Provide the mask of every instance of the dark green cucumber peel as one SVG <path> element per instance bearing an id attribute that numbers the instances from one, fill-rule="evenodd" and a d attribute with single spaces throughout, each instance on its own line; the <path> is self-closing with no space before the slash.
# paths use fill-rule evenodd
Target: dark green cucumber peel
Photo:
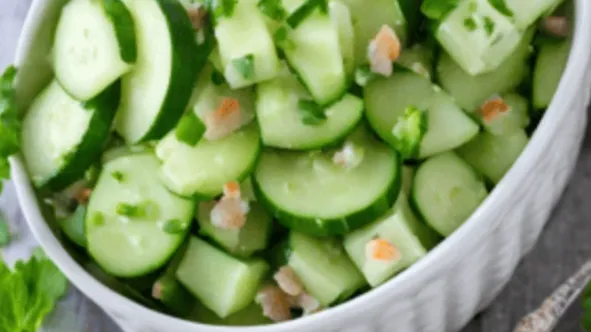
<path id="1" fill-rule="evenodd" d="M 159 113 L 152 126 L 139 142 L 162 138 L 166 134 L 174 127 L 182 116 L 192 94 L 195 79 L 204 66 L 213 48 L 213 44 L 209 42 L 197 45 L 192 24 L 185 9 L 179 2 L 170 0 L 156 0 L 168 24 L 172 47 L 172 58 L 170 82 L 166 96 Z"/>
<path id="2" fill-rule="evenodd" d="M 127 63 L 135 63 L 137 56 L 137 52 L 135 30 L 135 25 L 131 14 L 125 5 L 121 0 L 103 0 L 102 2 L 105 13 L 107 15 L 113 26 L 119 46 L 121 59 Z"/>
<path id="3" fill-rule="evenodd" d="M 86 170 L 97 161 L 101 158 L 102 148 L 109 135 L 120 98 L 121 88 L 120 81 L 117 81 L 95 98 L 83 104 L 83 107 L 94 113 L 88 125 L 89 130 L 85 134 L 80 143 L 74 150 L 76 152 L 67 155 L 62 168 L 43 183 L 38 185 L 40 190 L 46 189 L 56 192 L 61 191 L 84 176 Z"/>
<path id="4" fill-rule="evenodd" d="M 86 205 L 79 205 L 76 209 L 73 214 L 63 219 L 57 221 L 62 231 L 71 242 L 82 248 L 86 247 L 85 221 L 86 211 Z"/>
<path id="5" fill-rule="evenodd" d="M 344 234 L 361 227 L 375 220 L 384 214 L 394 203 L 401 189 L 402 180 L 402 162 L 400 156 L 396 154 L 397 171 L 391 183 L 375 202 L 363 209 L 355 212 L 345 217 L 336 219 L 321 219 L 299 216 L 277 208 L 270 197 L 267 197 L 262 190 L 255 177 L 252 178 L 252 185 L 257 198 L 277 219 L 281 224 L 290 229 L 295 230 L 313 236 L 334 236 Z"/>

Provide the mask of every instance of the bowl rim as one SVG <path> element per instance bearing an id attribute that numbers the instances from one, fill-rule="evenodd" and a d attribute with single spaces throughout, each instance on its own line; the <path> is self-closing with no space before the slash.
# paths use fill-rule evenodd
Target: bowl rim
<path id="1" fill-rule="evenodd" d="M 405 287 L 417 289 L 427 281 L 435 277 L 443 268 L 441 262 L 454 255 L 462 255 L 462 242 L 466 241 L 481 228 L 490 228 L 485 217 L 510 202 L 508 197 L 520 187 L 523 178 L 546 152 L 546 148 L 560 128 L 562 114 L 575 98 L 591 62 L 591 47 L 586 36 L 591 35 L 591 2 L 584 0 L 572 0 L 575 4 L 576 23 L 574 37 L 568 62 L 557 91 L 549 107 L 526 148 L 512 167 L 483 203 L 460 228 L 431 251 L 423 258 L 398 275 L 382 285 L 342 304 L 311 316 L 277 324 L 247 327 L 233 327 L 209 325 L 185 320 L 149 309 L 117 293 L 101 283 L 80 266 L 66 251 L 52 232 L 42 216 L 35 194 L 20 156 L 11 157 L 11 163 L 16 192 L 25 218 L 34 236 L 49 256 L 75 286 L 88 297 L 102 306 L 107 303 L 114 310 L 107 310 L 110 315 L 117 313 L 115 318 L 140 317 L 147 325 L 151 322 L 166 322 L 171 330 L 205 330 L 216 332 L 264 332 L 295 331 L 312 326 L 318 327 L 346 317 L 348 312 L 359 312 L 365 308 L 371 308 L 373 303 L 379 303 L 379 298 L 388 293 L 394 293 Z M 34 37 L 42 27 L 37 18 L 42 17 L 44 11 L 54 0 L 33 0 L 20 36 L 16 54 L 16 66 L 21 66 L 31 51 Z"/>

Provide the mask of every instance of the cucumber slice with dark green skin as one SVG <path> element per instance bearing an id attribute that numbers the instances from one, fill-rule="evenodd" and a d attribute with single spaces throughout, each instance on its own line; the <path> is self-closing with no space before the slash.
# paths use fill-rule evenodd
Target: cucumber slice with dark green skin
<path id="1" fill-rule="evenodd" d="M 168 191 L 155 175 L 160 171 L 159 160 L 149 152 L 120 157 L 104 165 L 103 169 L 89 201 L 86 219 L 87 248 L 90 255 L 102 268 L 113 276 L 130 278 L 148 274 L 162 267 L 166 263 L 179 247 L 189 231 L 195 208 L 195 202 L 175 195 Z"/>
<path id="2" fill-rule="evenodd" d="M 326 118 L 313 125 L 304 123 L 302 116 L 302 111 L 299 106 L 300 100 L 310 100 L 309 95 L 294 75 L 285 70 L 281 75 L 274 79 L 260 84 L 257 91 L 257 117 L 261 132 L 262 140 L 265 146 L 296 150 L 307 150 L 318 149 L 341 141 L 355 129 L 363 117 L 363 101 L 357 97 L 347 94 L 341 99 L 322 111 Z"/>
<path id="3" fill-rule="evenodd" d="M 80 247 L 85 248 L 87 243 L 86 239 L 85 228 L 85 224 L 86 206 L 82 205 L 79 205 L 74 212 L 74 213 L 66 218 L 59 220 L 58 223 L 61 229 L 68 239 Z"/>
<path id="4" fill-rule="evenodd" d="M 406 21 L 397 0 L 376 0 L 372 1 L 371 5 L 368 5 L 366 0 L 343 0 L 342 2 L 349 7 L 354 27 L 355 35 L 355 51 L 356 65 L 359 66 L 368 63 L 367 53 L 369 45 L 384 24 L 389 26 L 395 30 L 403 45 L 407 38 L 407 32 Z"/>
<path id="5" fill-rule="evenodd" d="M 499 182 L 521 154 L 527 145 L 529 139 L 523 129 L 503 135 L 498 136 L 485 132 L 481 133 L 472 141 L 457 150 L 458 155 L 468 162 L 472 166 L 490 181 L 495 184 Z"/>
<path id="6" fill-rule="evenodd" d="M 482 179 L 473 168 L 453 152 L 448 152 L 431 158 L 424 162 L 417 170 L 413 184 L 411 201 L 415 209 L 428 224 L 443 236 L 449 236 L 466 221 L 488 195 L 485 184 Z"/>
<path id="7" fill-rule="evenodd" d="M 366 285 L 365 280 L 345 252 L 341 244 L 335 239 L 319 239 L 300 233 L 292 231 L 289 236 L 289 249 L 288 264 L 296 273 L 308 293 L 314 297 L 324 308 L 336 302 L 346 300 L 358 290 Z"/>
<path id="8" fill-rule="evenodd" d="M 221 318 L 214 312 L 203 306 L 199 307 L 194 314 L 190 318 L 198 322 L 205 324 L 221 326 L 249 326 L 264 325 L 273 323 L 271 320 L 264 316 L 260 305 L 253 303 L 244 309 L 225 318 Z"/>
<path id="9" fill-rule="evenodd" d="M 533 93 L 532 102 L 535 109 L 538 110 L 547 108 L 550 104 L 555 94 L 563 74 L 570 53 L 571 43 L 568 39 L 565 41 L 552 43 L 548 42 L 542 45 L 539 51 L 534 70 L 533 87 Z"/>
<path id="10" fill-rule="evenodd" d="M 188 245 L 188 241 L 177 251 L 166 268 L 164 274 L 154 283 L 151 296 L 163 303 L 165 307 L 169 309 L 174 314 L 180 317 L 184 317 L 190 314 L 196 304 L 196 300 L 191 294 L 176 278 L 176 273 L 181 262 L 186 252 Z"/>
<path id="11" fill-rule="evenodd" d="M 487 100 L 492 97 L 512 90 L 518 86 L 524 79 L 528 75 L 530 67 L 528 61 L 532 51 L 530 44 L 534 35 L 535 30 L 531 29 L 525 32 L 520 44 L 509 57 L 492 72 L 476 76 L 473 76 L 465 71 L 448 55 L 444 53 L 440 56 L 436 70 L 441 85 L 455 100 L 460 107 L 469 112 L 475 111 Z"/>
<path id="12" fill-rule="evenodd" d="M 225 318 L 246 308 L 252 303 L 257 292 L 268 269 L 267 263 L 259 259 L 254 259 L 242 261 L 229 255 L 223 251 L 196 237 L 191 237 L 188 249 L 176 273 L 177 279 L 199 299 L 201 303 L 214 312 L 221 318 Z"/>
<path id="13" fill-rule="evenodd" d="M 240 229 L 221 229 L 212 224 L 210 214 L 216 202 L 210 201 L 208 202 L 202 202 L 198 204 L 197 218 L 200 234 L 210 238 L 230 253 L 240 257 L 249 257 L 255 252 L 263 250 L 267 247 L 271 233 L 272 223 L 272 217 L 264 210 L 260 204 L 253 202 L 250 203 L 250 209 L 247 215 L 247 220 L 244 226 Z"/>
<path id="14" fill-rule="evenodd" d="M 511 0 L 503 0 L 507 9 L 512 13 L 512 19 L 517 27 L 524 30 L 528 28 L 532 24 L 540 17 L 550 13 L 561 4 L 565 0 L 545 0 L 533 1 Z"/>
<path id="15" fill-rule="evenodd" d="M 119 83 L 114 84 L 94 99 L 84 104 L 72 99 L 55 80 L 36 98 L 24 118 L 21 135 L 21 150 L 35 187 L 48 189 L 54 191 L 61 191 L 84 176 L 86 169 L 99 159 L 102 147 L 109 134 L 119 99 L 120 89 Z"/>
<path id="16" fill-rule="evenodd" d="M 355 54 L 355 32 L 350 12 L 347 6 L 338 1 L 329 1 L 329 13 L 332 23 L 336 26 L 339 38 L 339 42 L 341 53 L 343 58 L 343 62 L 346 73 L 349 77 L 353 77 L 355 70 L 356 63 Z"/>
<path id="17" fill-rule="evenodd" d="M 375 140 L 365 129 L 360 128 L 350 136 L 349 140 L 365 152 L 359 165 L 350 169 L 335 165 L 332 160 L 333 155 L 330 151 L 324 152 L 291 152 L 275 150 L 265 150 L 255 171 L 253 179 L 253 185 L 260 201 L 288 228 L 316 236 L 325 236 L 343 234 L 367 224 L 388 210 L 397 196 L 400 189 L 401 177 L 401 160 L 393 150 Z"/>
<path id="18" fill-rule="evenodd" d="M 193 27 L 183 6 L 176 1 L 162 0 L 151 1 L 139 0 L 125 0 L 135 22 L 138 56 L 134 70 L 122 78 L 122 99 L 116 123 L 116 129 L 129 145 L 153 139 L 159 139 L 172 129 L 183 114 L 191 95 L 194 81 L 204 61 L 197 61 L 197 57 L 208 58 L 209 52 L 196 44 Z"/>
<path id="19" fill-rule="evenodd" d="M 62 11 L 55 35 L 55 40 L 52 57 L 54 71 L 57 79 L 67 93 L 77 100 L 86 101 L 95 97 L 112 84 L 131 69 L 130 64 L 135 62 L 136 45 L 132 19 L 126 7 L 118 0 L 73 0 L 66 4 Z"/>
<path id="20" fill-rule="evenodd" d="M 370 285 L 375 288 L 389 279 L 399 272 L 416 262 L 427 254 L 427 249 L 423 246 L 416 233 L 414 233 L 418 221 L 410 212 L 404 193 L 401 193 L 396 206 L 384 216 L 372 223 L 364 227 L 346 235 L 344 239 L 344 248 Z M 368 258 L 366 247 L 368 243 L 375 238 L 379 238 L 387 241 L 400 251 L 400 258 L 392 261 L 381 261 Z M 414 228 L 409 224 L 415 223 Z"/>
<path id="21" fill-rule="evenodd" d="M 260 137 L 257 125 L 253 123 L 243 129 L 217 141 L 209 141 L 203 138 L 194 148 L 178 140 L 173 132 L 158 143 L 156 153 L 162 164 L 161 168 L 162 180 L 171 191 L 183 196 L 196 196 L 210 199 L 222 193 L 224 184 L 233 181 L 240 181 L 246 178 L 253 170 L 260 154 Z"/>
<path id="22" fill-rule="evenodd" d="M 393 133 L 394 128 L 410 106 L 427 112 L 427 130 L 420 143 L 418 158 L 423 158 L 453 149 L 466 143 L 478 133 L 479 129 L 478 125 L 470 118 L 456 105 L 451 97 L 422 76 L 412 72 L 398 72 L 389 78 L 380 78 L 369 83 L 364 89 L 366 106 L 366 115 L 371 125 L 380 137 L 394 147 L 398 147 L 398 140 Z"/>

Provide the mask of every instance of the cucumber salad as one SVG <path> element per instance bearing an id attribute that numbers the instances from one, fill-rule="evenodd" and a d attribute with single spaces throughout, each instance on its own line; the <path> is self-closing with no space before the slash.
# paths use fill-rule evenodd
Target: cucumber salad
<path id="1" fill-rule="evenodd" d="M 51 59 L 54 77 L 31 103 L 22 124 L 22 156 L 41 199 L 56 217 L 56 232 L 70 252 L 91 274 L 111 288 L 151 308 L 188 320 L 217 325 L 252 325 L 286 321 L 328 309 L 385 283 L 420 259 L 467 220 L 519 157 L 555 92 L 569 54 L 573 5 L 559 0 L 205 0 L 70 0 L 65 3 L 55 29 Z"/>

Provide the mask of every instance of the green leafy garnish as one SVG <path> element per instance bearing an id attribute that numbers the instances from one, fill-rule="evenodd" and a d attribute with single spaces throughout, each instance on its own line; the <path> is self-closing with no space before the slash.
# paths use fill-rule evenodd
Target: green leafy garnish
<path id="1" fill-rule="evenodd" d="M 145 210 L 143 206 L 141 205 L 135 205 L 127 203 L 121 202 L 117 204 L 116 209 L 116 213 L 121 216 L 132 217 L 143 217 L 145 214 Z"/>
<path id="2" fill-rule="evenodd" d="M 442 20 L 452 11 L 460 4 L 460 0 L 424 0 L 421 6 L 421 10 L 424 15 L 431 19 L 436 20 Z"/>
<path id="3" fill-rule="evenodd" d="M 324 112 L 324 108 L 319 105 L 313 101 L 301 99 L 298 103 L 298 108 L 300 112 L 301 121 L 306 125 L 314 126 L 322 124 L 327 118 Z"/>
<path id="4" fill-rule="evenodd" d="M 214 17 L 218 18 L 225 17 L 230 17 L 233 15 L 235 7 L 238 1 L 239 0 L 205 0 L 205 5 L 211 13 L 213 13 Z"/>
<path id="5" fill-rule="evenodd" d="M 508 7 L 505 0 L 489 0 L 489 3 L 496 9 L 501 13 L 506 16 L 512 17 L 514 15 L 513 13 Z"/>
<path id="6" fill-rule="evenodd" d="M 270 18 L 277 21 L 281 21 L 285 18 L 287 14 L 285 10 L 282 5 L 281 0 L 260 0 L 257 5 L 257 6 L 261 12 Z"/>
<path id="7" fill-rule="evenodd" d="M 15 100 L 15 94 L 14 85 L 17 69 L 13 66 L 9 66 L 0 77 L 0 193 L 2 190 L 2 180 L 8 180 L 10 177 L 10 167 L 8 159 L 11 155 L 16 154 L 20 148 L 20 137 L 21 123 L 19 118 Z"/>
<path id="8" fill-rule="evenodd" d="M 54 308 L 57 301 L 67 292 L 67 280 L 52 262 L 44 255 L 36 255 L 26 262 L 18 261 L 12 271 L 0 258 L 0 326 L 2 331 L 19 332 L 34 332 L 40 328 L 45 318 Z"/>
<path id="9" fill-rule="evenodd" d="M 426 111 L 410 106 L 405 110 L 405 114 L 399 118 L 392 131 L 394 139 L 394 146 L 404 159 L 409 159 L 414 158 L 418 154 L 421 142 L 427 130 L 428 119 Z"/>
<path id="10" fill-rule="evenodd" d="M 369 66 L 370 65 L 364 65 L 357 68 L 357 69 L 355 73 L 355 80 L 356 84 L 363 87 L 365 86 L 372 81 L 382 76 L 378 74 L 373 72 Z"/>
<path id="11" fill-rule="evenodd" d="M 495 27 L 495 22 L 488 16 L 484 18 L 484 21 L 485 25 L 484 25 L 486 33 L 490 36 L 493 34 Z"/>
<path id="12" fill-rule="evenodd" d="M 187 225 L 181 221 L 177 219 L 166 220 L 162 225 L 162 230 L 167 233 L 170 234 L 177 234 L 181 233 L 185 231 L 187 227 Z"/>
<path id="13" fill-rule="evenodd" d="M 117 182 L 122 183 L 124 181 L 125 177 L 125 175 L 120 171 L 114 171 L 110 173 L 112 174 L 111 175 Z"/>
<path id="14" fill-rule="evenodd" d="M 276 46 L 280 49 L 285 50 L 294 49 L 295 45 L 292 40 L 289 39 L 289 27 L 283 25 L 276 30 L 273 36 L 274 42 Z"/>
<path id="15" fill-rule="evenodd" d="M 464 27 L 469 31 L 475 31 L 477 28 L 477 24 L 473 17 L 469 17 L 464 20 Z"/>
<path id="16" fill-rule="evenodd" d="M 234 67 L 243 77 L 243 78 L 248 80 L 253 79 L 254 75 L 254 56 L 252 53 L 241 58 L 235 59 L 232 62 L 232 63 Z"/>
<path id="17" fill-rule="evenodd" d="M 206 131 L 206 127 L 204 123 L 197 117 L 193 111 L 190 111 L 184 115 L 179 122 L 175 130 L 175 135 L 178 140 L 190 146 L 195 146 L 201 139 Z"/>
<path id="18" fill-rule="evenodd" d="M 0 248 L 7 246 L 10 242 L 11 240 L 11 235 L 9 227 L 7 221 L 2 218 L 0 218 Z"/>
<path id="19" fill-rule="evenodd" d="M 295 29 L 300 24 L 316 9 L 318 8 L 324 13 L 328 13 L 328 5 L 327 0 L 309 0 L 303 4 L 294 11 L 287 19 L 287 23 L 290 27 Z"/>

